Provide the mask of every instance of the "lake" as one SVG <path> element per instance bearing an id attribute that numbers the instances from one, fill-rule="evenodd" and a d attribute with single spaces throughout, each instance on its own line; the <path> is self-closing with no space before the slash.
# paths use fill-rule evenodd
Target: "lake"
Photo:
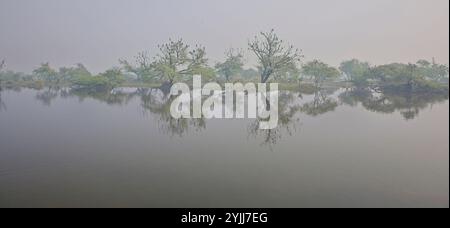
<path id="1" fill-rule="evenodd" d="M 259 130 L 256 119 L 230 120 L 174 120 L 168 112 L 168 98 L 158 89 L 124 88 L 101 92 L 46 88 L 42 90 L 22 89 L 11 90 L 3 89 L 0 93 L 0 207 L 449 207 L 449 108 L 448 95 L 390 95 L 358 90 L 331 89 L 311 94 L 284 91 L 280 93 L 280 126 L 273 130 Z"/>

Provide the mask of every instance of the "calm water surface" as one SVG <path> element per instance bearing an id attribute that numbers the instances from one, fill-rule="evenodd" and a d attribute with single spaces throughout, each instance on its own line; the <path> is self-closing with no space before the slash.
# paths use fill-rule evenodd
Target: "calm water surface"
<path id="1" fill-rule="evenodd" d="M 349 90 L 327 91 L 309 95 L 284 91 L 280 98 L 281 119 L 279 128 L 269 131 L 258 130 L 257 120 L 173 120 L 167 112 L 170 101 L 158 90 L 128 88 L 107 92 L 72 91 L 68 89 L 20 90 L 2 90 L 0 97 L 0 207 L 449 207 L 449 109 L 448 96 L 396 96 Z"/>

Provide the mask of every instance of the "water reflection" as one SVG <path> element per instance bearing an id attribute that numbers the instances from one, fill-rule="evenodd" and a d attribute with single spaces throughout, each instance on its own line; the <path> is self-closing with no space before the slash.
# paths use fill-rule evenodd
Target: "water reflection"
<path id="1" fill-rule="evenodd" d="M 48 106 L 50 106 L 53 100 L 54 100 L 60 96 L 60 93 L 64 93 L 62 92 L 64 91 L 57 87 L 56 88 L 52 87 L 49 87 L 37 92 L 36 97 L 35 95 L 36 100 L 40 101 L 43 105 Z"/>
<path id="2" fill-rule="evenodd" d="M 141 106 L 147 111 L 153 114 L 157 119 L 160 132 L 166 134 L 173 135 L 182 136 L 187 133 L 191 126 L 194 130 L 199 131 L 206 128 L 206 122 L 204 118 L 196 119 L 187 119 L 183 118 L 177 119 L 173 118 L 170 113 L 170 108 L 171 104 L 175 97 L 171 96 L 159 89 L 140 89 L 138 93 L 140 97 L 141 102 Z"/>
<path id="3" fill-rule="evenodd" d="M 336 111 L 340 105 L 347 105 L 353 107 L 361 105 L 366 111 L 381 113 L 400 113 L 406 121 L 416 118 L 423 109 L 430 107 L 435 103 L 444 101 L 448 99 L 448 94 L 390 94 L 364 89 L 349 89 L 345 90 L 329 89 L 318 91 L 312 94 L 303 94 L 298 92 L 280 91 L 279 98 L 279 120 L 277 129 L 267 130 L 259 130 L 259 124 L 261 120 L 257 119 L 246 123 L 248 135 L 261 140 L 261 144 L 271 147 L 279 142 L 283 137 L 292 135 L 301 126 L 302 115 L 315 117 Z M 82 103 L 88 98 L 110 105 L 127 106 L 134 99 L 138 99 L 139 106 L 144 114 L 154 117 L 158 125 L 160 133 L 172 136 L 183 137 L 192 131 L 197 132 L 207 128 L 207 119 L 175 119 L 170 114 L 170 106 L 174 98 L 161 90 L 156 88 L 123 88 L 103 91 L 61 88 L 52 87 L 36 91 L 35 99 L 45 106 L 50 106 L 55 99 L 60 98 L 65 99 L 75 97 Z M 6 105 L 0 92 L 0 110 L 6 110 Z"/>
<path id="4" fill-rule="evenodd" d="M 263 141 L 261 144 L 270 147 L 276 144 L 281 139 L 283 134 L 292 135 L 297 129 L 297 124 L 300 120 L 299 116 L 297 115 L 301 108 L 301 105 L 297 102 L 302 99 L 302 94 L 284 91 L 279 92 L 279 116 L 278 127 L 274 129 L 269 129 L 263 130 L 259 128 L 259 123 L 264 120 L 258 119 L 249 124 L 248 129 L 249 134 L 255 137 L 261 136 Z"/>
<path id="5" fill-rule="evenodd" d="M 332 112 L 333 111 L 338 107 L 338 103 L 335 99 L 330 97 L 331 94 L 330 91 L 322 90 L 320 91 L 316 91 L 314 94 L 313 100 L 310 102 L 306 103 L 301 106 L 300 110 L 307 115 L 312 116 L 316 116 L 324 114 L 328 112 Z"/>
<path id="6" fill-rule="evenodd" d="M 398 112 L 402 115 L 405 120 L 411 120 L 415 118 L 419 115 L 420 110 L 430 107 L 436 103 L 442 102 L 448 99 L 448 94 L 440 93 L 424 93 L 420 94 L 408 93 L 399 94 L 387 93 L 383 93 L 368 89 L 352 89 L 344 92 L 339 95 L 339 98 L 342 103 L 353 107 L 360 104 L 368 111 L 388 114 Z"/>
<path id="7" fill-rule="evenodd" d="M 6 105 L 3 101 L 2 98 L 2 94 L 3 90 L 1 86 L 0 88 L 0 111 L 5 110 L 6 110 Z"/>
<path id="8" fill-rule="evenodd" d="M 118 105 L 123 106 L 128 104 L 138 93 L 136 92 L 127 93 L 120 90 L 111 90 L 113 91 L 105 90 L 101 90 L 81 89 L 71 89 L 67 96 L 66 97 L 76 96 L 79 100 L 79 102 L 82 102 L 87 98 L 93 99 L 107 104 L 110 105 Z"/>

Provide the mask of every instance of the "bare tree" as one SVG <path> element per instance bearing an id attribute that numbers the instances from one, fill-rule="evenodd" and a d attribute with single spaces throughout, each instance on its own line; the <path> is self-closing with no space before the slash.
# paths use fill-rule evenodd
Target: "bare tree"
<path id="1" fill-rule="evenodd" d="M 278 73 L 287 67 L 298 64 L 303 57 L 300 50 L 295 48 L 291 45 L 285 46 L 283 41 L 278 38 L 273 29 L 269 33 L 261 32 L 259 36 L 255 36 L 255 40 L 249 43 L 249 49 L 254 52 L 258 59 L 260 65 L 259 67 L 261 71 L 261 82 L 266 83 L 272 75 Z"/>

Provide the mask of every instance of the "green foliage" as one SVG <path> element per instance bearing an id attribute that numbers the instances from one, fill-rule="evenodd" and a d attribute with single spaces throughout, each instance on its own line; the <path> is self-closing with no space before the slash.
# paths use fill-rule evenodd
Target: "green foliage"
<path id="1" fill-rule="evenodd" d="M 85 72 L 72 77 L 71 81 L 73 85 L 74 85 L 81 88 L 104 89 L 110 89 L 115 87 L 119 85 L 124 82 L 124 77 L 120 69 L 118 68 L 112 68 L 96 76 L 92 76 L 90 73 L 88 74 Z"/>
<path id="2" fill-rule="evenodd" d="M 99 77 L 105 77 L 111 87 L 114 87 L 119 85 L 125 81 L 125 79 L 120 68 L 112 68 L 99 75 Z"/>
<path id="3" fill-rule="evenodd" d="M 367 75 L 370 69 L 370 64 L 366 62 L 360 62 L 360 61 L 356 59 L 352 59 L 352 60 L 342 62 L 339 68 L 343 73 L 347 80 L 348 81 L 352 82 L 358 86 L 367 84 Z"/>
<path id="4" fill-rule="evenodd" d="M 254 69 L 250 68 L 251 69 L 243 69 L 240 73 L 240 77 L 244 80 L 248 81 L 259 80 L 260 75 L 258 71 Z"/>
<path id="5" fill-rule="evenodd" d="M 92 76 L 92 75 L 83 64 L 80 63 L 75 66 L 77 67 L 63 67 L 59 69 L 59 73 L 60 77 L 63 81 L 69 82 L 76 78 L 83 77 L 88 77 Z"/>
<path id="6" fill-rule="evenodd" d="M 187 73 L 185 68 L 188 63 L 189 58 L 188 57 L 188 50 L 189 46 L 185 44 L 182 40 L 175 41 L 169 40 L 169 42 L 165 44 L 158 46 L 160 51 L 156 58 L 155 67 L 156 72 L 160 75 L 160 77 L 165 79 L 172 83 L 180 78 L 182 74 Z"/>
<path id="7" fill-rule="evenodd" d="M 379 66 L 372 69 L 369 77 L 375 82 L 375 84 L 385 90 L 392 90 L 408 92 L 424 92 L 428 91 L 443 92 L 448 91 L 448 86 L 438 82 L 442 80 L 442 76 L 438 76 L 431 73 L 438 68 L 436 63 L 428 65 L 426 62 L 419 61 L 419 65 L 413 64 L 409 64 L 395 63 Z M 433 64 L 435 67 L 433 70 Z M 445 72 L 444 68 L 443 72 Z"/>
<path id="8" fill-rule="evenodd" d="M 10 71 L 3 71 L 5 72 L 0 72 L 0 81 L 9 82 L 17 82 L 23 80 L 25 76 L 23 73 L 16 72 Z"/>
<path id="9" fill-rule="evenodd" d="M 250 49 L 257 57 L 259 64 L 259 68 L 261 72 L 261 82 L 265 83 L 269 80 L 272 75 L 280 74 L 287 69 L 297 65 L 300 61 L 303 56 L 301 55 L 299 50 L 294 48 L 292 45 L 285 46 L 283 41 L 275 34 L 274 29 L 269 32 L 261 32 L 259 37 L 256 35 L 254 40 L 248 44 Z"/>
<path id="10" fill-rule="evenodd" d="M 100 76 L 79 76 L 79 77 L 72 79 L 72 83 L 76 86 L 84 88 L 106 88 L 110 87 L 110 83 L 106 77 Z"/>
<path id="11" fill-rule="evenodd" d="M 125 60 L 119 60 L 119 61 L 126 73 L 127 72 L 135 74 L 137 78 L 137 81 L 147 83 L 152 82 L 158 79 L 158 76 L 153 63 L 152 63 L 150 58 L 147 52 L 140 52 L 135 58 L 135 65 L 133 65 L 127 61 Z"/>
<path id="12" fill-rule="evenodd" d="M 20 86 L 27 87 L 34 87 L 38 88 L 41 87 L 41 81 L 33 80 L 33 76 L 32 75 L 28 75 L 20 72 L 16 72 L 8 70 L 7 71 L 3 70 L 1 70 L 6 68 L 4 62 L 3 65 L 2 69 L 0 69 L 0 86 L 11 87 L 22 87 Z"/>
<path id="13" fill-rule="evenodd" d="M 419 73 L 428 79 L 437 82 L 448 82 L 449 72 L 449 67 L 445 65 L 441 64 L 437 64 L 433 58 L 433 62 L 429 62 L 426 60 L 419 60 L 416 64 L 418 68 Z"/>
<path id="14" fill-rule="evenodd" d="M 242 68 L 244 64 L 243 59 L 243 54 L 240 52 L 236 52 L 232 49 L 231 49 L 226 53 L 227 59 L 222 63 L 217 63 L 215 67 L 217 71 L 220 75 L 225 77 L 226 81 L 230 81 L 231 77 L 236 75 L 242 71 Z"/>
<path id="15" fill-rule="evenodd" d="M 57 71 L 52 68 L 51 68 L 49 63 L 42 63 L 40 67 L 34 70 L 33 73 L 37 78 L 46 82 L 53 83 L 59 83 L 61 79 L 60 76 Z"/>
<path id="16" fill-rule="evenodd" d="M 192 66 L 190 70 L 191 75 L 201 75 L 203 80 L 212 80 L 215 78 L 216 74 L 215 69 L 212 68 L 207 66 Z"/>
<path id="17" fill-rule="evenodd" d="M 198 45 L 193 49 L 189 51 L 189 45 L 185 44 L 181 39 L 177 41 L 168 40 L 170 42 L 158 46 L 159 50 L 159 54 L 155 57 L 155 61 L 151 64 L 149 69 L 153 69 L 160 79 L 166 80 L 170 85 L 177 81 L 185 81 L 190 79 L 193 74 L 201 74 L 206 77 L 214 77 L 214 72 L 207 64 L 208 60 L 206 57 L 206 48 Z"/>
<path id="18" fill-rule="evenodd" d="M 337 69 L 326 64 L 318 60 L 314 60 L 312 61 L 307 63 L 302 67 L 302 71 L 304 75 L 309 77 L 313 79 L 316 87 L 321 87 L 322 83 L 326 80 L 327 80 L 339 77 L 340 73 Z"/>
<path id="19" fill-rule="evenodd" d="M 299 82 L 300 80 L 301 71 L 297 66 L 297 65 L 293 63 L 288 63 L 290 64 L 287 64 L 281 68 L 276 72 L 274 74 L 273 78 L 278 82 Z"/>

